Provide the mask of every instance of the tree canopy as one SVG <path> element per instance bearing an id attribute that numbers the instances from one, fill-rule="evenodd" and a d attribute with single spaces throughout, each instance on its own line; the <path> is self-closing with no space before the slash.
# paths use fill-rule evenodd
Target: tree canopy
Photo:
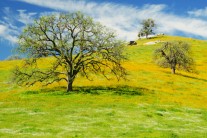
<path id="1" fill-rule="evenodd" d="M 181 41 L 174 41 L 170 42 L 167 42 L 163 43 L 163 45 L 159 48 L 155 50 L 154 55 L 154 59 L 157 64 L 162 67 L 167 68 L 171 68 L 173 74 L 175 74 L 176 69 L 179 69 L 184 70 L 188 72 L 190 72 L 194 71 L 194 60 L 193 60 L 190 48 L 190 46 L 188 43 Z"/>
<path id="2" fill-rule="evenodd" d="M 92 18 L 83 14 L 79 12 L 74 13 L 63 13 L 58 15 L 54 15 L 44 16 L 39 19 L 34 21 L 34 23 L 27 26 L 22 33 L 19 38 L 19 45 L 16 51 L 21 54 L 27 55 L 24 65 L 16 68 L 14 72 L 14 78 L 16 82 L 20 85 L 32 85 L 38 82 L 44 83 L 42 84 L 46 85 L 51 84 L 62 80 L 67 82 L 67 91 L 72 91 L 73 83 L 75 79 L 78 74 L 82 75 L 89 79 L 90 79 L 90 74 L 94 73 L 98 74 L 98 73 L 102 74 L 106 78 L 110 80 L 111 74 L 115 75 L 118 80 L 121 78 L 125 78 L 126 70 L 122 67 L 121 62 L 126 59 L 123 55 L 123 41 L 117 39 L 117 37 L 113 30 L 110 29 L 93 20 Z M 44 57 L 49 57 L 54 58 L 54 61 L 50 63 L 52 65 L 46 69 L 41 69 L 36 62 Z"/>
<path id="3" fill-rule="evenodd" d="M 153 30 L 156 26 L 155 22 L 153 21 L 155 20 L 148 18 L 150 19 L 143 20 L 141 23 L 142 27 L 138 34 L 138 38 L 139 37 L 145 36 L 147 39 L 149 35 L 154 34 L 154 30 Z"/>

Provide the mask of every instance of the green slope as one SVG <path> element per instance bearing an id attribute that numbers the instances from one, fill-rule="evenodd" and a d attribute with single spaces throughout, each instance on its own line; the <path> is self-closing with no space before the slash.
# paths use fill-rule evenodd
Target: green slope
<path id="1" fill-rule="evenodd" d="M 128 81 L 107 81 L 99 76 L 94 76 L 93 82 L 87 80 L 79 75 L 75 83 L 76 93 L 69 94 L 65 94 L 65 89 L 56 84 L 51 85 L 46 88 L 39 85 L 30 88 L 18 87 L 12 84 L 9 79 L 10 71 L 16 64 L 20 64 L 21 61 L 0 61 L 0 137 L 114 137 L 170 137 L 207 137 L 207 65 L 207 56 L 206 41 L 192 39 L 172 36 L 157 37 L 157 38 L 137 40 L 138 45 L 134 46 L 127 46 L 125 51 L 129 60 L 124 65 L 128 71 Z M 146 43 L 153 42 L 171 41 L 172 40 L 182 40 L 192 44 L 193 55 L 196 62 L 198 74 L 187 73 L 180 71 L 174 76 L 169 69 L 163 69 L 155 65 L 152 60 L 152 55 L 153 51 L 160 43 L 152 45 L 146 45 Z M 49 63 L 51 59 L 44 59 L 42 66 L 47 62 Z M 60 83 L 60 86 L 64 86 L 64 83 Z"/>

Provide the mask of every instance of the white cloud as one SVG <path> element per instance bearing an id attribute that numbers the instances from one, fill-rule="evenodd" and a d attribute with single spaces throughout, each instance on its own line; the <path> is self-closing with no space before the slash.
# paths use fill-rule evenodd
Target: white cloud
<path id="1" fill-rule="evenodd" d="M 3 25 L 0 25 L 0 35 L 4 34 L 5 30 L 6 32 L 7 27 Z"/>
<path id="2" fill-rule="evenodd" d="M 17 42 L 17 36 L 10 34 L 12 33 L 12 29 L 11 31 L 7 26 L 3 25 L 0 25 L 0 37 L 2 37 L 4 39 L 9 41 L 14 44 L 15 43 Z"/>
<path id="3" fill-rule="evenodd" d="M 33 17 L 37 14 L 35 13 L 27 13 L 26 10 L 18 10 L 18 14 L 15 14 L 9 7 L 5 7 L 3 10 L 4 16 L 3 15 L 3 20 L 0 20 L 0 37 L 4 39 L 4 40 L 8 40 L 12 45 L 16 43 L 17 43 L 18 39 L 18 35 L 19 35 L 22 29 L 22 27 L 17 27 L 16 25 L 17 21 L 18 23 L 20 22 L 24 25 L 31 23 L 32 23 L 33 19 Z"/>
<path id="4" fill-rule="evenodd" d="M 27 10 L 20 9 L 16 11 L 18 11 L 18 14 L 14 13 L 10 8 L 11 7 L 5 7 L 3 10 L 5 16 L 3 17 L 4 21 L 10 24 L 11 26 L 9 27 L 12 27 L 12 24 L 14 28 L 15 21 L 16 22 L 20 22 L 26 25 L 27 24 L 32 23 L 33 19 L 37 13 L 35 12 L 27 12 Z"/>
<path id="5" fill-rule="evenodd" d="M 207 7 L 204 9 L 200 9 L 189 11 L 188 12 L 189 15 L 197 17 L 206 17 L 207 15 Z"/>
<path id="6" fill-rule="evenodd" d="M 96 20 L 107 26 L 116 30 L 118 35 L 122 38 L 128 40 L 132 40 L 137 39 L 137 33 L 141 26 L 139 24 L 143 19 L 150 18 L 154 19 L 158 26 L 157 30 L 160 31 L 156 33 L 165 33 L 171 35 L 178 34 L 176 33 L 180 32 L 189 36 L 195 36 L 201 38 L 207 38 L 207 21 L 201 18 L 197 18 L 202 15 L 207 15 L 207 8 L 188 12 L 190 16 L 181 16 L 166 12 L 167 5 L 160 4 L 158 5 L 145 5 L 141 7 L 128 6 L 119 4 L 111 3 L 102 3 L 92 2 L 84 0 L 79 1 L 73 0 L 16 0 L 39 6 L 53 9 L 53 11 L 49 13 L 54 13 L 60 11 L 67 11 L 71 12 L 76 11 L 80 11 L 91 16 Z M 4 11 L 7 15 L 4 20 L 7 22 L 7 28 L 10 28 L 10 35 L 15 34 L 13 35 L 14 39 L 10 38 L 12 42 L 17 40 L 15 36 L 21 31 L 12 23 L 15 22 L 11 19 L 11 12 L 9 8 L 5 8 Z M 31 23 L 33 17 L 37 15 L 36 13 L 29 13 L 24 10 L 19 10 L 18 20 L 20 22 L 25 23 L 23 24 Z M 48 14 L 48 11 L 41 13 L 37 13 L 41 16 L 42 15 Z M 196 16 L 196 18 L 193 17 Z"/>
<path id="7" fill-rule="evenodd" d="M 26 13 L 26 10 L 18 10 L 19 14 L 17 20 L 22 23 L 25 24 L 29 24 L 33 22 L 33 17 L 38 13 L 33 12 L 29 13 Z"/>
<path id="8" fill-rule="evenodd" d="M 145 15 L 147 15 L 147 17 L 153 18 L 158 25 L 158 28 L 159 32 L 165 33 L 173 35 L 174 34 L 178 31 L 183 33 L 186 34 L 194 35 L 199 36 L 205 38 L 207 38 L 207 31 L 206 33 L 207 27 L 207 21 L 201 19 L 189 17 L 184 17 L 172 14 L 167 14 L 169 13 L 164 12 L 164 10 L 166 6 L 150 5 L 149 4 L 147 9 L 146 6 L 144 11 L 143 9 L 141 12 L 138 12 L 138 16 L 141 17 L 140 19 L 144 18 Z M 155 9 L 153 10 L 147 11 L 149 10 L 148 9 Z"/>
<path id="9" fill-rule="evenodd" d="M 140 21 L 147 18 L 153 18 L 158 25 L 159 33 L 165 33 L 173 35 L 177 32 L 181 32 L 186 34 L 195 35 L 200 37 L 207 38 L 207 21 L 201 19 L 190 17 L 183 17 L 178 15 L 172 14 L 165 12 L 166 5 L 161 4 L 159 5 L 146 5 L 142 7 L 138 7 L 128 6 L 118 4 L 110 3 L 102 3 L 92 2 L 81 0 L 83 1 L 69 0 L 17 0 L 24 2 L 36 5 L 53 9 L 58 11 L 80 11 L 91 16 L 103 24 L 116 30 L 120 37 L 124 38 L 128 40 L 137 39 L 137 33 L 140 27 L 139 24 Z M 198 16 L 201 13 L 197 13 Z"/>
<path id="10" fill-rule="evenodd" d="M 16 44 L 18 41 L 18 37 L 13 35 L 7 35 L 6 38 L 10 43 L 11 41 L 11 44 Z"/>
<path id="11" fill-rule="evenodd" d="M 107 26 L 116 30 L 120 37 L 128 40 L 132 40 L 137 38 L 138 28 L 139 21 L 147 17 L 147 15 L 155 13 L 160 11 L 165 8 L 165 5 L 147 5 L 144 7 L 140 9 L 136 7 L 130 6 L 126 6 L 118 4 L 106 3 L 87 2 L 85 1 L 65 0 L 46 0 L 48 1 L 42 0 L 18 0 L 25 2 L 36 5 L 46 7 L 57 10 L 66 11 L 82 11 L 82 12 L 91 16 L 96 20 Z"/>
<path id="12" fill-rule="evenodd" d="M 15 27 L 15 17 L 16 19 L 15 15 L 9 7 L 5 7 L 3 10 L 4 15 L 3 20 L 4 18 L 3 22 L 1 19 L 0 22 L 0 37 L 4 40 L 8 40 L 13 46 L 13 44 L 17 43 L 18 39 L 17 38 L 18 35 L 20 30 L 19 29 L 16 25 Z"/>

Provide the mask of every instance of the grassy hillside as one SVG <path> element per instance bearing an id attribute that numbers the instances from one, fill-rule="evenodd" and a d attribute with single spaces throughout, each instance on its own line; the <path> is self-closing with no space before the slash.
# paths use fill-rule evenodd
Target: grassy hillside
<path id="1" fill-rule="evenodd" d="M 50 85 L 46 88 L 38 85 L 28 88 L 21 88 L 13 85 L 9 79 L 10 71 L 16 64 L 20 64 L 22 61 L 0 61 L 0 137 L 93 137 L 187 137 L 207 137 L 207 57 L 207 41 L 195 40 L 196 39 L 168 36 L 147 39 L 137 40 L 137 46 L 127 46 L 125 52 L 129 60 L 123 64 L 128 71 L 128 80 L 117 82 L 116 80 L 108 81 L 99 76 L 94 76 L 94 81 L 91 82 L 84 78 L 78 77 L 75 82 L 76 93 L 70 94 L 64 94 L 65 88 L 60 86 L 64 86 L 64 83 Z M 148 42 L 170 41 L 171 40 L 182 40 L 191 44 L 198 74 L 186 73 L 182 71 L 178 71 L 176 75 L 172 75 L 170 69 L 163 69 L 154 64 L 152 60 L 152 54 L 154 49 L 161 44 L 147 45 Z M 41 66 L 45 67 L 46 63 L 52 59 L 45 59 Z"/>

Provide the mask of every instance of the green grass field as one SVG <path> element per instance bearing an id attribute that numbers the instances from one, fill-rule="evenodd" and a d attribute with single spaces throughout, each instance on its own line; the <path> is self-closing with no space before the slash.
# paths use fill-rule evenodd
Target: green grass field
<path id="1" fill-rule="evenodd" d="M 39 84 L 32 87 L 19 87 L 11 83 L 10 77 L 12 68 L 16 65 L 21 63 L 21 61 L 0 61 L 0 137 L 80 137 L 98 137 L 102 138 L 131 137 L 148 137 L 175 138 L 179 137 L 183 138 L 203 138 L 207 137 L 207 53 L 207 41 L 195 40 L 196 39 L 169 36 L 165 36 L 147 40 L 145 39 L 137 41 L 138 45 L 126 47 L 125 53 L 128 57 L 128 61 L 123 64 L 129 73 L 127 81 L 121 81 L 117 82 L 116 80 L 108 81 L 99 76 L 94 76 L 94 81 L 89 81 L 79 75 L 74 84 L 75 89 L 74 93 L 69 94 L 65 93 L 65 84 L 61 82 L 60 84 L 54 84 L 47 87 L 41 87 Z M 187 73 L 182 71 L 177 71 L 177 75 L 172 75 L 170 69 L 164 69 L 155 65 L 152 60 L 152 55 L 154 50 L 160 43 L 153 45 L 146 45 L 145 42 L 158 41 L 182 40 L 192 44 L 192 48 L 198 74 Z M 50 62 L 50 59 L 43 59 L 45 64 Z"/>

